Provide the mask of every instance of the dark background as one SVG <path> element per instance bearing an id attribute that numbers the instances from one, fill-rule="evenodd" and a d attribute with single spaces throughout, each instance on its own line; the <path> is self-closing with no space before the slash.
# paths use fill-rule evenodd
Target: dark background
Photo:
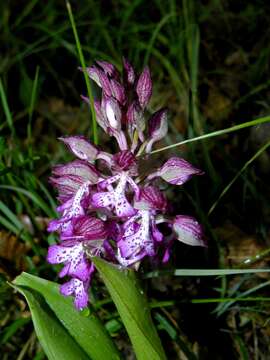
<path id="1" fill-rule="evenodd" d="M 48 244 L 54 242 L 54 235 L 47 235 L 46 224 L 54 215 L 55 193 L 48 183 L 51 165 L 71 159 L 62 146 L 58 144 L 57 137 L 69 134 L 92 135 L 89 111 L 79 98 L 86 90 L 72 30 L 64 1 L 34 1 L 0 2 L 0 71 L 1 83 L 0 132 L 0 327 L 0 342 L 4 359 L 41 359 L 45 357 L 36 339 L 26 302 L 6 284 L 23 270 L 52 280 L 57 279 L 56 272 L 45 261 Z M 149 110 L 153 111 L 163 106 L 169 109 L 169 134 L 159 147 L 176 143 L 182 140 L 229 127 L 269 115 L 270 102 L 269 79 L 270 3 L 266 1 L 229 1 L 223 0 L 201 1 L 89 1 L 71 2 L 82 47 L 87 64 L 91 65 L 95 59 L 111 61 L 121 70 L 121 56 L 126 56 L 139 72 L 148 64 L 151 70 L 154 88 Z M 193 180 L 182 188 L 170 188 L 168 194 L 171 204 L 176 213 L 184 213 L 196 216 L 204 226 L 208 245 L 207 251 L 179 244 L 175 245 L 171 262 L 163 269 L 252 267 L 265 268 L 269 266 L 269 227 L 270 221 L 269 150 L 261 151 L 269 139 L 270 125 L 266 123 L 202 141 L 197 141 L 153 156 L 152 162 L 159 162 L 173 154 L 184 157 L 205 171 L 205 175 Z M 269 309 L 267 298 L 269 276 L 263 274 L 238 276 L 224 278 L 208 277 L 185 278 L 169 276 L 144 281 L 152 302 L 171 301 L 172 306 L 155 308 L 153 315 L 169 358 L 183 360 L 182 341 L 201 359 L 269 359 Z M 103 306 L 100 315 L 126 358 L 134 358 L 125 332 L 113 306 Z M 94 282 L 92 298 L 94 304 L 109 296 L 100 280 Z M 100 131 L 100 143 L 108 150 L 113 147 L 111 141 Z M 151 271 L 150 264 L 145 264 L 142 271 Z M 209 210 L 218 199 L 215 209 L 209 214 Z M 240 301 L 229 302 L 227 298 L 236 298 Z M 225 188 L 225 194 L 219 199 Z"/>

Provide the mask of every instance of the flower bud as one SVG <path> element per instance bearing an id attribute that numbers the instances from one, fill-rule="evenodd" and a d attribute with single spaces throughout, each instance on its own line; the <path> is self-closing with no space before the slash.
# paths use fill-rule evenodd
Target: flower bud
<path id="1" fill-rule="evenodd" d="M 140 105 L 143 109 L 146 107 L 151 97 L 152 93 L 152 82 L 150 74 L 150 71 L 148 67 L 146 67 L 141 74 L 138 80 L 136 88 L 136 91 Z"/>

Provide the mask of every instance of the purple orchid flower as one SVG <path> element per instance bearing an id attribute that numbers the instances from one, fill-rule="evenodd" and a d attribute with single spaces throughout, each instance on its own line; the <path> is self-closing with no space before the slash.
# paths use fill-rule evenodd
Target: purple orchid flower
<path id="1" fill-rule="evenodd" d="M 49 222 L 48 231 L 58 231 L 60 243 L 49 246 L 47 261 L 52 264 L 64 264 L 58 276 L 70 279 L 59 288 L 64 297 L 73 295 L 76 308 L 81 309 L 87 306 L 89 287 L 96 268 L 90 259 L 94 256 L 99 256 L 111 262 L 136 269 L 145 257 L 158 258 L 163 262 L 168 262 L 173 244 L 177 240 L 192 246 L 204 246 L 202 228 L 194 218 L 186 215 L 178 215 L 173 218 L 168 215 L 168 203 L 165 193 L 159 188 L 157 179 L 161 178 L 171 184 L 182 185 L 192 177 L 204 173 L 180 157 L 172 157 L 156 170 L 149 169 L 147 177 L 141 171 L 142 154 L 149 156 L 153 145 L 167 134 L 167 109 L 160 109 L 146 120 L 146 108 L 152 95 L 152 83 L 149 68 L 145 68 L 138 77 L 129 61 L 123 59 L 123 82 L 115 66 L 105 61 L 97 61 L 95 65 L 87 68 L 88 75 L 102 90 L 101 100 L 95 99 L 94 104 L 98 125 L 110 136 L 116 139 L 119 149 L 115 154 L 110 154 L 99 149 L 82 136 L 73 136 L 60 138 L 77 158 L 66 165 L 58 165 L 54 167 L 50 181 L 57 191 L 60 204 L 57 209 L 60 217 Z M 89 104 L 89 99 L 83 96 L 83 100 Z"/>

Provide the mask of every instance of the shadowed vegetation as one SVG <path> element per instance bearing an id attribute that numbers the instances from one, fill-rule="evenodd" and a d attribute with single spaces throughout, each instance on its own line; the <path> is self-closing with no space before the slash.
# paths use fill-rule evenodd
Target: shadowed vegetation
<path id="1" fill-rule="evenodd" d="M 175 245 L 171 262 L 159 270 L 146 263 L 142 272 L 158 271 L 156 276 L 144 281 L 153 309 L 153 315 L 168 357 L 172 359 L 254 359 L 267 359 L 269 355 L 269 287 L 270 281 L 268 273 L 254 273 L 212 276 L 174 276 L 175 269 L 267 268 L 269 264 L 270 189 L 269 184 L 270 162 L 269 158 L 270 58 L 270 5 L 267 1 L 257 0 L 252 2 L 223 0 L 189 1 L 158 0 L 147 2 L 140 0 L 84 1 L 70 1 L 86 65 L 91 65 L 95 59 L 110 61 L 121 71 L 122 56 L 126 56 L 139 72 L 146 64 L 150 66 L 154 87 L 150 108 L 153 111 L 166 105 L 169 110 L 169 134 L 159 146 L 166 147 L 182 141 L 258 119 L 257 125 L 226 133 L 221 131 L 219 136 L 188 143 L 153 154 L 150 161 L 154 163 L 173 154 L 184 157 L 203 170 L 206 174 L 180 189 L 171 188 L 169 195 L 171 205 L 177 211 L 196 216 L 204 226 L 209 249 L 191 248 L 180 243 Z M 93 139 L 91 114 L 87 106 L 81 102 L 80 94 L 88 94 L 83 73 L 77 69 L 81 65 L 65 2 L 49 0 L 45 2 L 27 0 L 0 4 L 0 159 L 0 328 L 0 342 L 4 359 L 46 359 L 37 340 L 25 300 L 6 283 L 24 270 L 51 280 L 57 280 L 56 269 L 47 264 L 45 260 L 48 246 L 56 241 L 55 235 L 46 233 L 48 220 L 55 216 L 55 194 L 48 182 L 51 166 L 71 159 L 57 138 L 63 135 L 85 134 Z M 91 290 L 91 301 L 126 359 L 134 358 L 123 326 L 102 281 L 97 279 Z M 100 130 L 99 143 L 109 150 L 115 146 Z M 94 98 L 98 89 L 91 87 Z"/>

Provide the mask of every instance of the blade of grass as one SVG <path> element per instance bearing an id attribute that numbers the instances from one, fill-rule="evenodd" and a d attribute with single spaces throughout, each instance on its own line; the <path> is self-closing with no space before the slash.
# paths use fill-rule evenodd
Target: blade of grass
<path id="1" fill-rule="evenodd" d="M 236 297 L 236 299 L 233 298 L 231 301 L 225 304 L 221 308 L 219 305 L 215 311 L 216 313 L 217 311 L 217 315 L 220 316 L 233 304 L 240 299 L 243 299 L 245 298 L 245 296 L 249 295 L 265 287 L 270 285 L 270 280 L 268 281 L 267 281 L 243 292 Z M 269 301 L 270 299 L 270 298 L 263 297 L 259 297 L 256 299 L 264 299 L 261 301 Z M 241 300 L 243 301 L 245 300 Z"/>
<path id="2" fill-rule="evenodd" d="M 151 53 L 156 39 L 158 34 L 162 28 L 171 18 L 176 16 L 176 14 L 174 13 L 169 13 L 161 19 L 161 20 L 157 25 L 155 29 L 152 34 L 151 38 L 147 47 L 147 49 L 144 60 L 144 66 L 146 66 L 148 64 Z"/>
<path id="3" fill-rule="evenodd" d="M 28 133 L 31 129 L 31 125 L 32 117 L 34 109 L 36 99 L 37 95 L 37 90 L 39 75 L 39 71 L 40 67 L 38 66 L 37 65 L 36 70 L 33 85 L 30 102 L 28 116 L 29 116 L 28 131 Z M 28 135 L 29 137 L 29 132 Z M 30 134 L 31 136 L 31 133 Z"/>
<path id="4" fill-rule="evenodd" d="M 24 241 L 29 244 L 35 253 L 35 254 L 40 255 L 41 252 L 39 247 L 35 244 L 32 237 L 29 233 L 25 232 L 23 228 L 19 228 L 13 223 L 8 220 L 4 217 L 0 215 L 0 224 L 17 236 L 21 238 Z"/>
<path id="5" fill-rule="evenodd" d="M 270 116 L 266 116 L 258 119 L 257 119 L 243 123 L 224 129 L 212 132 L 199 136 L 179 142 L 171 145 L 154 150 L 149 154 L 152 154 L 157 153 L 177 147 L 185 144 L 214 137 L 223 135 L 232 132 L 236 131 L 249 127 L 257 125 L 268 122 L 270 122 Z"/>
<path id="6" fill-rule="evenodd" d="M 6 216 L 14 225 L 18 230 L 20 230 L 24 229 L 24 227 L 23 225 L 16 215 L 1 201 L 0 202 L 0 211 L 2 211 Z"/>
<path id="7" fill-rule="evenodd" d="M 0 340 L 0 344 L 3 344 L 7 342 L 19 329 L 31 321 L 31 317 L 30 316 L 26 318 L 21 318 L 17 319 L 10 324 L 10 325 L 5 328 L 3 332 Z"/>
<path id="8" fill-rule="evenodd" d="M 261 273 L 266 272 L 266 273 L 270 272 L 270 269 L 176 269 L 174 270 L 170 270 L 156 271 L 150 272 L 144 275 L 144 278 L 152 278 L 162 276 L 166 276 L 170 275 L 175 276 L 216 276 L 233 275 L 244 274 Z"/>
<path id="9" fill-rule="evenodd" d="M 50 217 L 54 217 L 55 216 L 54 212 L 39 196 L 35 193 L 30 192 L 22 188 L 14 186 L 6 185 L 0 185 L 1 190 L 2 189 L 5 189 L 13 191 L 20 193 L 24 195 L 30 199 L 40 208 Z"/>
<path id="10" fill-rule="evenodd" d="M 72 27 L 75 40 L 78 53 L 79 57 L 82 67 L 85 80 L 88 94 L 90 102 L 90 106 L 92 119 L 93 139 L 95 144 L 98 144 L 98 136 L 97 129 L 96 116 L 94 106 L 94 101 L 92 92 L 89 78 L 87 74 L 85 62 L 84 57 L 81 46 L 77 31 L 75 22 L 71 6 L 69 2 L 70 1 L 66 1 L 66 5 L 69 16 L 70 22 Z"/>
<path id="11" fill-rule="evenodd" d="M 253 302 L 260 301 L 264 302 L 264 301 L 268 302 L 270 301 L 270 297 L 225 297 L 223 298 L 208 298 L 186 299 L 174 301 L 175 300 L 163 301 L 154 301 L 149 305 L 151 309 L 162 308 L 174 306 L 178 304 L 184 304 L 188 303 L 197 304 L 202 304 L 217 303 L 219 304 L 231 302 L 238 302 L 236 301 L 243 302 Z"/>
<path id="12" fill-rule="evenodd" d="M 39 75 L 39 66 L 37 66 L 34 79 L 31 95 L 29 109 L 28 117 L 27 134 L 27 138 L 28 148 L 29 158 L 32 159 L 33 155 L 32 143 L 31 138 L 32 140 L 32 118 L 35 104 L 37 95 L 37 90 Z M 32 170 L 33 168 L 33 163 L 31 160 L 30 167 Z"/>
<path id="13" fill-rule="evenodd" d="M 37 4 L 38 0 L 32 0 L 34 1 L 30 1 L 25 7 L 21 13 L 17 18 L 13 26 L 12 25 L 12 29 L 14 29 L 19 26 L 21 22 L 22 22 L 24 18 L 28 16 L 31 12 L 36 4 Z"/>
<path id="14" fill-rule="evenodd" d="M 7 122 L 11 132 L 11 135 L 14 136 L 15 134 L 15 129 L 13 125 L 12 117 L 8 104 L 2 81 L 1 77 L 0 79 L 0 95 L 4 112 L 4 113 L 6 117 Z"/>
<path id="15" fill-rule="evenodd" d="M 215 201 L 211 207 L 208 212 L 208 217 L 212 213 L 218 204 L 221 199 L 228 191 L 241 174 L 246 170 L 248 166 L 260 156 L 270 145 L 270 141 L 269 141 L 261 147 L 244 165 L 229 183 L 223 190 L 216 201 Z"/>
<path id="16" fill-rule="evenodd" d="M 250 265 L 258 261 L 260 261 L 264 258 L 269 255 L 270 251 L 270 248 L 267 249 L 260 252 L 255 255 L 248 257 L 243 261 L 242 266 L 246 265 Z"/>
<path id="17" fill-rule="evenodd" d="M 159 322 L 158 328 L 163 330 L 166 331 L 170 338 L 177 342 L 181 350 L 185 355 L 186 360 L 194 360 L 198 359 L 196 355 L 190 350 L 188 345 L 186 341 L 182 339 L 179 333 L 180 332 L 175 329 L 175 327 L 171 325 L 167 319 L 162 315 L 158 313 L 154 314 L 155 319 Z"/>

